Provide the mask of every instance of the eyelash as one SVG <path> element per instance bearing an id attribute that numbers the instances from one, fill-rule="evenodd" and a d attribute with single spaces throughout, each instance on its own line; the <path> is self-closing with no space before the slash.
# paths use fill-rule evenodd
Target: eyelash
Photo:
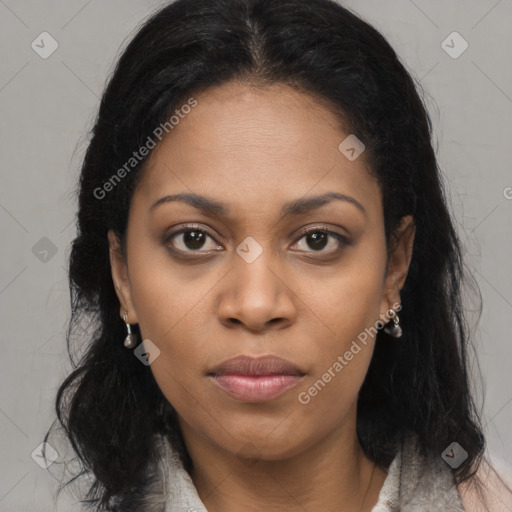
<path id="1" fill-rule="evenodd" d="M 315 227 L 302 230 L 298 234 L 294 244 L 295 244 L 310 233 L 324 233 L 334 238 L 340 243 L 340 247 L 333 251 L 327 252 L 322 250 L 318 251 L 312 251 L 307 252 L 308 255 L 315 254 L 326 254 L 331 255 L 339 253 L 343 247 L 350 245 L 349 239 L 345 236 L 337 232 L 333 231 L 326 226 L 315 226 Z M 188 225 L 172 232 L 165 238 L 164 243 L 169 243 L 172 239 L 180 234 L 195 231 L 205 234 L 209 237 L 218 245 L 220 245 L 212 234 L 211 234 L 201 226 L 197 225 Z M 176 254 L 189 258 L 194 258 L 193 254 L 201 255 L 200 250 L 194 251 L 183 251 L 179 249 L 169 247 L 169 250 Z M 302 253 L 306 251 L 298 251 Z"/>

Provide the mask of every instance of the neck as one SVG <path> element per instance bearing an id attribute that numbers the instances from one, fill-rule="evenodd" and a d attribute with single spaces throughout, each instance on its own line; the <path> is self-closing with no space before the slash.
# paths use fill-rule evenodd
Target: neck
<path id="1" fill-rule="evenodd" d="M 377 501 L 379 493 L 387 473 L 366 457 L 357 438 L 354 421 L 353 429 L 342 426 L 306 450 L 292 456 L 275 460 L 243 459 L 219 446 L 208 442 L 206 438 L 195 433 L 187 427 L 183 430 L 185 440 L 194 465 L 191 476 L 200 497 L 209 512 L 259 511 L 264 510 L 271 512 L 285 510 L 293 512 L 308 510 L 339 511 L 342 503 L 344 512 L 370 512 Z"/>

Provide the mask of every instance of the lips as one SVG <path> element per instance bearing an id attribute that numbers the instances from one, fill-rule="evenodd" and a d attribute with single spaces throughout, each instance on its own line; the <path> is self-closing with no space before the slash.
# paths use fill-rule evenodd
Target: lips
<path id="1" fill-rule="evenodd" d="M 274 356 L 266 356 L 257 358 L 248 356 L 239 356 L 228 360 L 215 367 L 210 374 L 217 375 L 235 374 L 248 376 L 279 375 L 304 375 L 304 373 L 296 366 L 285 359 Z"/>
<path id="2" fill-rule="evenodd" d="M 250 402 L 258 402 L 267 401 L 278 397 L 293 387 L 304 377 L 305 373 L 290 361 L 274 356 L 267 356 L 255 358 L 248 356 L 240 356 L 228 360 L 215 367 L 208 375 L 216 385 L 235 399 Z"/>

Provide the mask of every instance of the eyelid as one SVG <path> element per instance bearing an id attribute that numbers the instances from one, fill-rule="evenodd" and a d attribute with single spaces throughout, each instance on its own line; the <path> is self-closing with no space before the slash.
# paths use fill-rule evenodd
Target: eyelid
<path id="1" fill-rule="evenodd" d="M 194 229 L 199 231 L 204 232 L 209 236 L 214 239 L 215 237 L 211 234 L 207 228 L 205 230 L 205 225 L 203 224 L 192 224 L 194 223 L 190 224 L 182 225 L 175 229 L 174 228 L 169 232 L 166 234 L 166 238 L 168 238 L 173 235 L 181 233 L 185 231 L 191 230 L 195 230 Z"/>
<path id="2" fill-rule="evenodd" d="M 342 234 L 336 231 L 334 231 L 332 227 L 328 225 L 324 225 L 320 224 L 321 225 L 316 225 L 304 228 L 299 231 L 296 235 L 298 237 L 297 240 L 301 238 L 306 234 L 313 232 L 319 232 L 319 231 L 328 233 L 328 234 L 336 236 L 344 240 L 348 243 L 349 241 L 348 236 Z"/>

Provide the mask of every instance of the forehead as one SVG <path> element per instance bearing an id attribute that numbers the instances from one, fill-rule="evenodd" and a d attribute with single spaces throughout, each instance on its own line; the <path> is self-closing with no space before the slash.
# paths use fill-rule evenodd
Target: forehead
<path id="1" fill-rule="evenodd" d="M 350 161 L 339 149 L 339 145 L 351 133 L 343 129 L 341 121 L 329 107 L 327 102 L 322 102 L 310 95 L 281 84 L 259 88 L 235 81 L 220 86 L 212 87 L 195 96 L 197 105 L 187 113 L 180 116 L 179 122 L 151 153 L 138 192 L 149 202 L 166 193 L 192 192 L 220 198 L 229 197 L 236 198 L 249 208 L 268 200 L 285 200 L 306 195 L 310 192 L 319 193 L 333 191 L 351 195 L 362 202 L 369 196 L 374 203 L 379 193 L 378 186 L 368 170 L 364 153 L 354 161 Z"/>

